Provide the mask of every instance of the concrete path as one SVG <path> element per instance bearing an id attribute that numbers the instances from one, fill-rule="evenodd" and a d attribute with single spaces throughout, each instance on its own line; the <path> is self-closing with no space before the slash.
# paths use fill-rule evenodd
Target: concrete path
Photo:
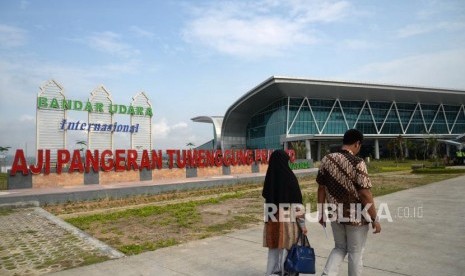
<path id="1" fill-rule="evenodd" d="M 393 222 L 382 221 L 382 233 L 375 235 L 369 234 L 364 262 L 365 266 L 364 275 L 375 276 L 415 275 L 420 276 L 465 276 L 465 199 L 465 176 L 457 178 L 436 183 L 376 198 L 377 205 L 384 204 L 388 206 Z M 210 276 L 264 275 L 266 260 L 266 249 L 262 247 L 262 226 L 235 232 L 228 235 L 200 240 L 177 246 L 167 248 L 84 267 L 59 272 L 50 275 L 68 276 L 93 275 L 164 275 L 195 275 Z M 333 244 L 330 226 L 327 239 L 322 228 L 318 223 L 308 223 L 310 241 L 317 254 L 317 275 L 320 275 Z M 339 275 L 343 276 L 347 275 L 347 263 L 343 263 Z"/>

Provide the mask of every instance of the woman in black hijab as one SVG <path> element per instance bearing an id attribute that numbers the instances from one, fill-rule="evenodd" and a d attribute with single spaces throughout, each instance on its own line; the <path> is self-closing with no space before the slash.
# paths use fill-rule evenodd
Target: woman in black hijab
<path id="1" fill-rule="evenodd" d="M 263 188 L 262 195 L 266 201 L 265 210 L 267 213 L 265 218 L 264 237 L 263 242 L 264 246 L 269 248 L 268 253 L 268 262 L 266 275 L 279 275 L 276 273 L 283 273 L 283 265 L 289 249 L 296 240 L 298 235 L 299 228 L 295 221 L 285 220 L 279 222 L 280 213 L 292 211 L 285 209 L 284 205 L 295 204 L 302 204 L 302 195 L 298 181 L 295 175 L 289 166 L 289 155 L 283 150 L 276 150 L 271 154 Z M 302 230 L 306 235 L 307 230 L 303 219 L 298 219 L 301 226 Z M 271 214 L 270 210 L 277 210 Z M 274 217 L 278 220 L 273 220 Z"/>

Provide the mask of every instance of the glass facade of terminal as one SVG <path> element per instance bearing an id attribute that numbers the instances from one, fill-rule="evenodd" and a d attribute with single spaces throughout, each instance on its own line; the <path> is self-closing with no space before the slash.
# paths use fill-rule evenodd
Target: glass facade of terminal
<path id="1" fill-rule="evenodd" d="M 347 129 L 354 128 L 358 129 L 365 134 L 384 135 L 419 135 L 434 134 L 439 136 L 443 134 L 465 134 L 465 111 L 463 105 L 448 105 L 424 103 L 408 103 L 365 101 L 347 101 L 330 99 L 282 98 L 252 116 L 247 126 L 246 148 L 283 148 L 279 138 L 284 135 L 342 135 Z"/>

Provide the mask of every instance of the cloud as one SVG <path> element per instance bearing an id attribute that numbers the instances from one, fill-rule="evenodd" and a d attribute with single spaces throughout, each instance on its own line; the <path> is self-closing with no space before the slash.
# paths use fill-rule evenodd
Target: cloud
<path id="1" fill-rule="evenodd" d="M 177 132 L 187 129 L 188 125 L 184 122 L 181 122 L 171 125 L 167 122 L 166 118 L 161 118 L 159 121 L 152 124 L 152 132 L 154 137 L 161 138 L 165 138 L 169 137 L 172 132 L 179 131 Z"/>
<path id="2" fill-rule="evenodd" d="M 348 11 L 350 7 L 350 3 L 346 1 L 320 1 L 312 0 L 314 1 L 302 0 L 293 0 L 288 3 L 291 9 L 291 16 L 296 17 L 301 21 L 306 22 L 322 22 L 326 23 L 338 21 L 342 19 L 346 16 Z"/>
<path id="3" fill-rule="evenodd" d="M 15 95 L 19 98 L 28 98 L 31 94 L 31 88 L 34 93 L 38 91 L 37 87 L 45 81 L 53 78 L 69 87 L 72 86 L 77 90 L 85 86 L 93 87 L 100 83 L 110 79 L 117 79 L 125 75 L 132 75 L 139 72 L 140 62 L 136 60 L 126 60 L 122 62 L 114 62 L 105 64 L 101 64 L 78 66 L 38 60 L 32 57 L 29 58 L 10 56 L 3 58 L 0 57 L 0 91 L 15 91 Z M 6 93 L 0 93 L 0 100 L 4 97 L 7 104 L 14 100 L 12 97 L 6 97 Z"/>
<path id="4" fill-rule="evenodd" d="M 130 29 L 131 33 L 132 31 L 136 36 L 144 38 L 149 38 L 149 39 L 154 37 L 154 33 L 148 31 L 141 28 L 137 26 L 131 26 Z"/>
<path id="5" fill-rule="evenodd" d="M 13 118 L 9 120 L 0 120 L 0 136 L 1 146 L 11 146 L 9 153 L 12 154 L 19 148 L 26 149 L 29 155 L 34 155 L 35 147 L 36 143 L 35 142 L 36 135 L 35 134 L 35 120 L 22 120 L 19 118 Z"/>
<path id="6" fill-rule="evenodd" d="M 206 134 L 196 127 L 192 129 L 192 125 L 185 122 L 180 122 L 172 124 L 168 122 L 167 118 L 161 118 L 152 124 L 153 148 L 156 149 L 165 149 L 172 148 L 177 149 L 186 148 L 187 143 L 193 143 L 196 147 L 212 139 L 210 131 Z"/>
<path id="7" fill-rule="evenodd" d="M 465 89 L 465 80 L 462 73 L 465 72 L 465 49 L 456 49 L 452 50 L 411 56 L 384 62 L 373 63 L 365 65 L 357 70 L 346 74 L 343 78 L 349 79 L 399 84 L 428 86 L 435 87 L 440 87 Z"/>
<path id="8" fill-rule="evenodd" d="M 20 2 L 20 8 L 24 10 L 25 9 L 27 9 L 30 4 L 30 1 L 27 1 L 23 0 L 21 1 Z"/>
<path id="9" fill-rule="evenodd" d="M 26 30 L 17 27 L 1 24 L 0 25 L 0 47 L 5 48 L 12 48 L 21 46 L 25 45 L 27 41 L 27 36 L 26 38 L 27 33 Z"/>
<path id="10" fill-rule="evenodd" d="M 299 45 L 310 45 L 316 43 L 318 39 L 314 30 L 314 24 L 334 22 L 344 18 L 350 5 L 344 1 L 274 1 L 267 0 L 256 2 L 216 2 L 207 6 L 191 8 L 195 18 L 188 22 L 183 31 L 184 38 L 188 43 L 197 44 L 211 48 L 221 53 L 242 57 L 253 57 L 257 58 L 282 55 L 287 50 Z"/>
<path id="11" fill-rule="evenodd" d="M 35 116 L 32 116 L 28 114 L 24 114 L 20 116 L 19 121 L 22 122 L 34 122 L 35 124 Z"/>
<path id="12" fill-rule="evenodd" d="M 448 32 L 461 32 L 465 31 L 465 22 L 440 22 L 433 24 L 414 24 L 408 25 L 402 28 L 397 31 L 397 38 L 406 38 L 410 37 L 429 33 L 434 32 L 439 32 L 443 31 Z"/>
<path id="13" fill-rule="evenodd" d="M 343 41 L 342 40 L 341 46 L 342 46 L 347 49 L 356 50 L 364 50 L 368 49 L 376 47 L 374 46 L 376 45 L 372 42 L 367 41 L 363 40 L 352 39 L 348 39 Z"/>
<path id="14" fill-rule="evenodd" d="M 139 55 L 140 51 L 134 48 L 130 45 L 123 42 L 120 35 L 116 33 L 107 31 L 105 32 L 95 33 L 86 39 L 87 44 L 92 48 L 102 52 L 125 58 L 130 58 Z"/>

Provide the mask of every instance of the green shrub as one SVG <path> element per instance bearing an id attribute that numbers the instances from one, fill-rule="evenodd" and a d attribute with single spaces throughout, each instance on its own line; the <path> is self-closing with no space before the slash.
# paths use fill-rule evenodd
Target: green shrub
<path id="1" fill-rule="evenodd" d="M 419 174 L 460 174 L 465 173 L 465 169 L 452 169 L 448 168 L 428 167 L 429 168 L 424 168 L 413 170 L 412 173 Z"/>

